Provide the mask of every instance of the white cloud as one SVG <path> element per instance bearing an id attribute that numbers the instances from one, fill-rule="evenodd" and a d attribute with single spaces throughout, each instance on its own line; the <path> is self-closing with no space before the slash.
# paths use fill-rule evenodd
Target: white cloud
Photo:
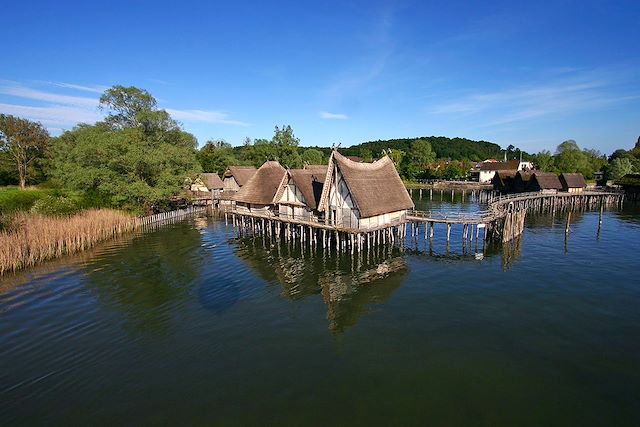
<path id="1" fill-rule="evenodd" d="M 20 83 L 0 80 L 0 95 L 5 95 L 0 104 L 0 112 L 19 116 L 41 122 L 49 128 L 64 126 L 73 126 L 79 123 L 93 123 L 102 119 L 105 115 L 98 109 L 99 101 L 98 97 L 64 95 L 47 91 L 33 89 Z M 223 112 L 193 109 L 183 110 L 167 108 L 166 111 L 174 118 L 181 121 L 241 126 L 247 126 L 250 124 L 240 121 L 231 119 L 228 114 Z M 102 93 L 106 88 L 99 86 L 87 86 L 61 82 L 44 82 L 48 85 L 64 89 L 76 90 L 94 93 Z M 8 102 L 6 96 L 29 100 L 37 102 L 35 106 Z"/>
<path id="2" fill-rule="evenodd" d="M 98 107 L 98 98 L 94 98 L 75 96 L 64 95 L 36 90 L 19 85 L 6 85 L 4 86 L 0 86 L 0 94 L 2 94 L 27 99 L 57 104 L 85 107 Z"/>
<path id="3" fill-rule="evenodd" d="M 81 108 L 64 106 L 58 106 L 38 107 L 0 103 L 0 112 L 13 115 L 27 118 L 31 120 L 38 121 L 48 127 L 52 125 L 55 126 L 72 126 L 79 123 L 93 123 L 101 119 L 102 115 L 96 110 L 90 110 Z"/>
<path id="4" fill-rule="evenodd" d="M 90 86 L 73 84 L 69 83 L 61 82 L 49 82 L 54 86 L 82 91 L 100 94 L 103 94 L 108 88 L 107 86 L 95 85 Z"/>
<path id="5" fill-rule="evenodd" d="M 229 119 L 228 114 L 226 113 L 216 111 L 194 110 L 180 110 L 167 108 L 166 111 L 174 118 L 178 120 L 192 122 L 197 122 L 217 124 L 222 124 L 242 126 L 249 126 L 249 124 L 241 121 Z"/>
<path id="6" fill-rule="evenodd" d="M 621 95 L 615 86 L 615 80 L 605 74 L 592 72 L 579 74 L 575 73 L 569 77 L 542 84 L 517 86 L 498 91 L 471 93 L 457 97 L 450 97 L 450 101 L 441 104 L 431 109 L 429 113 L 441 115 L 451 115 L 478 116 L 485 126 L 499 125 L 555 115 L 564 115 L 616 105 L 638 98 L 638 95 L 630 94 Z"/>
<path id="7" fill-rule="evenodd" d="M 331 120 L 344 120 L 348 119 L 348 116 L 344 114 L 332 113 L 324 111 L 320 112 L 319 111 L 319 115 L 322 119 Z"/>

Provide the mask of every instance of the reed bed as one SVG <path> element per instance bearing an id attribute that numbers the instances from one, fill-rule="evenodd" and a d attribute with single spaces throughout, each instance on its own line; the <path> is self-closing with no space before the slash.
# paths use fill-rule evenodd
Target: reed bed
<path id="1" fill-rule="evenodd" d="M 72 216 L 51 217 L 34 214 L 17 213 L 13 221 L 13 225 L 9 230 L 0 232 L 0 275 L 34 265 L 46 260 L 88 249 L 98 243 L 115 237 L 120 234 L 133 230 L 136 226 L 135 218 L 121 211 L 106 209 L 93 209 L 81 212 Z"/>

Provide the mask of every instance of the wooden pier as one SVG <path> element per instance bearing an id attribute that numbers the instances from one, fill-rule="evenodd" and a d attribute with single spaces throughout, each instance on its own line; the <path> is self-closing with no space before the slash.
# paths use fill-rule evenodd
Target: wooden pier
<path id="1" fill-rule="evenodd" d="M 551 192 L 542 192 L 520 193 L 489 197 L 487 210 L 471 214 L 434 214 L 422 211 L 410 211 L 407 221 L 414 223 L 424 223 L 425 238 L 433 238 L 435 224 L 441 224 L 446 225 L 447 233 L 447 242 L 450 238 L 452 225 L 463 225 L 463 240 L 472 240 L 474 235 L 477 240 L 482 229 L 484 240 L 492 239 L 507 242 L 512 240 L 523 232 L 527 212 L 548 212 L 554 214 L 558 211 L 581 209 L 589 209 L 611 207 L 621 207 L 624 200 L 624 193 L 612 192 L 591 191 L 579 193 Z M 416 236 L 419 232 L 419 226 L 412 231 Z"/>
<path id="2" fill-rule="evenodd" d="M 578 193 L 548 192 L 522 193 L 498 196 L 493 194 L 487 198 L 487 210 L 471 213 L 437 213 L 426 211 L 410 210 L 404 219 L 366 230 L 330 225 L 323 222 L 306 220 L 270 211 L 260 212 L 241 210 L 231 206 L 220 210 L 227 224 L 231 224 L 238 229 L 240 235 L 264 235 L 279 241 L 298 241 L 302 244 L 307 244 L 314 248 L 334 248 L 339 251 L 351 252 L 362 251 L 379 245 L 392 244 L 403 244 L 406 236 L 416 238 L 422 233 L 425 239 L 433 239 L 436 227 L 446 230 L 446 240 L 450 241 L 452 228 L 461 226 L 463 242 L 482 239 L 509 242 L 523 233 L 527 212 L 546 212 L 554 214 L 560 211 L 584 210 L 588 209 L 621 207 L 624 199 L 624 193 L 594 191 Z"/>

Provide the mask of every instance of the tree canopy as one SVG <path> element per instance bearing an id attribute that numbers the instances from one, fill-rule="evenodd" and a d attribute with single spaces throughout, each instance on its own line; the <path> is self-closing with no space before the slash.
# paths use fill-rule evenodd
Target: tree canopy
<path id="1" fill-rule="evenodd" d="M 101 98 L 101 102 L 110 112 L 104 121 L 91 125 L 80 125 L 56 138 L 52 151 L 53 177 L 67 187 L 96 194 L 112 206 L 148 209 L 178 193 L 186 179 L 201 170 L 195 156 L 196 138 L 186 132 L 163 110 L 157 110 L 155 99 L 146 91 L 136 88 L 125 88 L 121 86 L 113 86 Z"/>
<path id="2" fill-rule="evenodd" d="M 0 152 L 8 153 L 12 159 L 17 171 L 19 185 L 21 189 L 25 188 L 30 169 L 36 160 L 43 157 L 49 141 L 49 135 L 47 131 L 40 123 L 17 117 L 10 115 L 0 114 Z"/>

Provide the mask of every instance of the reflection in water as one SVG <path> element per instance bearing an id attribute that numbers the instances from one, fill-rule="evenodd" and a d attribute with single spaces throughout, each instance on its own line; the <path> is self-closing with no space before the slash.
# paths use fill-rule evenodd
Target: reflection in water
<path id="1" fill-rule="evenodd" d="M 508 242 L 502 243 L 502 265 L 503 271 L 509 270 L 512 266 L 520 257 L 522 253 L 522 247 L 524 238 L 523 235 L 520 235 Z"/>
<path id="2" fill-rule="evenodd" d="M 183 303 L 194 283 L 198 279 L 202 255 L 200 249 L 200 233 L 189 224 L 184 223 L 169 227 L 160 233 L 147 233 L 115 251 L 107 254 L 95 267 L 87 272 L 87 284 L 107 306 L 111 306 L 123 312 L 126 316 L 129 326 L 137 330 L 164 330 L 168 325 L 175 310 L 170 310 L 168 306 L 175 306 Z"/>
<path id="3" fill-rule="evenodd" d="M 385 302 L 400 285 L 407 272 L 406 262 L 399 249 L 391 247 L 380 247 L 370 253 L 351 254 L 319 250 L 311 252 L 309 248 L 302 248 L 271 241 L 261 237 L 239 239 L 237 243 L 237 255 L 266 281 L 280 283 L 282 287 L 282 295 L 289 299 L 296 300 L 312 295 L 321 294 L 327 307 L 327 316 L 330 331 L 338 334 L 353 325 L 366 313 L 370 305 Z"/>

